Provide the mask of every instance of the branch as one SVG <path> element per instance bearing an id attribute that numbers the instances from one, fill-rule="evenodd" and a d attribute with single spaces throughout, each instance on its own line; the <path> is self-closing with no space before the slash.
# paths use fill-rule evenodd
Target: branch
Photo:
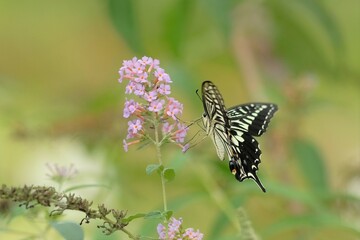
<path id="1" fill-rule="evenodd" d="M 7 187 L 4 183 L 0 189 L 0 199 L 4 199 L 20 203 L 20 206 L 24 206 L 28 209 L 40 205 L 46 207 L 55 207 L 55 209 L 50 212 L 50 216 L 61 215 L 66 210 L 77 210 L 85 213 L 85 217 L 81 220 L 80 225 L 84 222 L 89 223 L 91 219 L 99 219 L 103 221 L 102 225 L 96 226 L 101 229 L 104 234 L 109 235 L 116 231 L 122 231 L 127 234 L 130 239 L 139 239 L 125 229 L 129 222 L 125 218 L 127 212 L 124 210 L 109 209 L 104 206 L 104 204 L 98 205 L 97 209 L 91 208 L 92 202 L 70 193 L 61 193 L 56 191 L 53 187 L 26 185 L 22 187 Z"/>

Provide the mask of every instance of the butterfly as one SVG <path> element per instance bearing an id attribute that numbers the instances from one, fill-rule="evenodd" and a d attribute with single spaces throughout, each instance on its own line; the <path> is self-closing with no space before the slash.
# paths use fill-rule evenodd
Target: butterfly
<path id="1" fill-rule="evenodd" d="M 229 167 L 231 172 L 240 183 L 245 179 L 249 178 L 254 180 L 263 192 L 267 192 L 256 174 L 260 160 L 261 151 L 258 142 L 254 137 L 261 136 L 266 130 L 271 119 L 278 108 L 276 104 L 268 103 L 250 103 L 237 105 L 228 109 L 225 106 L 223 98 L 217 87 L 210 81 L 204 81 L 202 84 L 202 99 L 204 110 L 202 117 L 202 121 L 207 135 L 211 137 L 215 146 L 218 157 L 223 161 L 227 153 L 229 160 Z"/>

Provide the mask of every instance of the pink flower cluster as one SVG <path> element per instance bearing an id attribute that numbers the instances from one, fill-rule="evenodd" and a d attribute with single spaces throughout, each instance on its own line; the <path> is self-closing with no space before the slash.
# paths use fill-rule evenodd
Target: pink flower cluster
<path id="1" fill-rule="evenodd" d="M 179 123 L 178 118 L 182 113 L 183 109 L 183 105 L 175 99 L 169 96 L 171 93 L 170 83 L 172 82 L 170 76 L 159 65 L 159 60 L 144 56 L 140 59 L 134 58 L 130 60 L 125 60 L 119 71 L 120 76 L 119 81 L 121 83 L 127 81 L 125 92 L 127 94 L 133 94 L 137 96 L 140 101 L 136 101 L 133 99 L 126 99 L 123 112 L 124 118 L 132 118 L 128 123 L 128 130 L 126 139 L 123 142 L 125 151 L 128 151 L 128 146 L 150 137 L 147 131 L 149 129 L 154 128 L 154 121 L 157 121 L 156 124 L 161 125 L 163 139 L 176 143 L 185 150 L 189 147 L 186 145 L 184 146 L 180 143 L 183 143 L 188 129 L 186 125 Z M 132 141 L 128 141 L 130 138 Z"/>
<path id="2" fill-rule="evenodd" d="M 161 224 L 158 224 L 157 228 L 158 236 L 159 234 L 159 239 L 164 240 L 162 239 L 173 240 L 179 240 L 177 239 L 186 240 L 202 240 L 203 236 L 203 234 L 198 230 L 196 231 L 192 228 L 188 228 L 184 230 L 183 231 L 182 224 L 182 220 L 181 218 L 178 220 L 173 217 L 169 220 L 167 227 Z"/>

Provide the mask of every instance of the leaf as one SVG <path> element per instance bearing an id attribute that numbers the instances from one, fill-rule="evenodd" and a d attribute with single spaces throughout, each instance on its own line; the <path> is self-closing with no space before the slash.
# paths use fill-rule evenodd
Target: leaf
<path id="1" fill-rule="evenodd" d="M 81 184 L 83 185 L 78 185 L 70 187 L 64 190 L 64 192 L 68 192 L 80 189 L 88 188 L 93 187 L 98 187 L 105 188 L 109 189 L 109 186 L 102 184 Z"/>
<path id="2" fill-rule="evenodd" d="M 67 240 L 80 240 L 84 239 L 84 235 L 83 230 L 79 224 L 71 222 L 52 222 L 51 225 L 54 229 L 58 231 L 63 238 Z"/>
<path id="3" fill-rule="evenodd" d="M 164 211 L 162 215 L 166 218 L 164 219 L 168 220 L 172 217 L 173 213 L 173 211 L 166 211 L 165 213 Z"/>
<path id="4" fill-rule="evenodd" d="M 128 223 L 135 219 L 142 218 L 143 218 L 148 214 L 141 213 L 137 213 L 139 214 L 132 215 L 127 217 L 122 220 L 123 223 Z"/>
<path id="5" fill-rule="evenodd" d="M 308 183 L 309 187 L 315 192 L 328 192 L 329 190 L 327 175 L 326 169 L 324 164 L 324 160 L 322 156 L 316 146 L 310 142 L 305 140 L 296 140 L 293 144 L 292 149 L 293 153 L 297 160 L 300 168 L 304 177 Z"/>
<path id="6" fill-rule="evenodd" d="M 170 168 L 165 168 L 163 172 L 163 174 L 165 178 L 166 182 L 168 182 L 172 181 L 175 177 L 175 170 Z"/>
<path id="7" fill-rule="evenodd" d="M 146 168 L 146 174 L 149 175 L 153 173 L 151 172 L 157 171 L 161 173 L 161 171 L 165 168 L 162 165 L 158 164 L 149 164 Z"/>
<path id="8" fill-rule="evenodd" d="M 124 223 L 128 223 L 135 219 L 141 218 L 148 219 L 154 219 L 165 218 L 168 220 L 172 216 L 173 212 L 174 211 L 168 211 L 164 212 L 158 211 L 151 211 L 153 212 L 145 213 L 140 213 L 133 215 L 130 216 L 126 218 L 124 218 L 122 222 Z"/>
<path id="9" fill-rule="evenodd" d="M 109 9 L 110 17 L 115 27 L 118 31 L 123 36 L 130 48 L 131 48 L 136 52 L 143 52 L 143 47 L 140 40 L 138 26 L 135 21 L 134 5 L 135 1 L 127 0 L 108 0 L 108 5 Z"/>
<path id="10" fill-rule="evenodd" d="M 160 220 L 163 216 L 161 211 L 153 211 L 148 213 L 143 217 L 146 219 L 159 219 L 160 217 Z"/>

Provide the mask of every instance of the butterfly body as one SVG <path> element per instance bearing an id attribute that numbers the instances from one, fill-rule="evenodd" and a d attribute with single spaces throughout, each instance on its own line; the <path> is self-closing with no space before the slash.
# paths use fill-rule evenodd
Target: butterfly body
<path id="1" fill-rule="evenodd" d="M 213 140 L 218 156 L 222 161 L 227 154 L 229 161 L 229 169 L 238 181 L 242 181 L 247 178 L 252 178 L 265 193 L 265 189 L 256 174 L 260 160 L 261 151 L 259 145 L 254 136 L 261 136 L 265 131 L 273 115 L 277 110 L 277 105 L 269 103 L 252 103 L 239 105 L 226 109 L 222 96 L 216 86 L 210 81 L 204 81 L 202 85 L 202 98 L 204 109 L 204 113 L 202 117 L 203 124 L 206 132 Z"/>

